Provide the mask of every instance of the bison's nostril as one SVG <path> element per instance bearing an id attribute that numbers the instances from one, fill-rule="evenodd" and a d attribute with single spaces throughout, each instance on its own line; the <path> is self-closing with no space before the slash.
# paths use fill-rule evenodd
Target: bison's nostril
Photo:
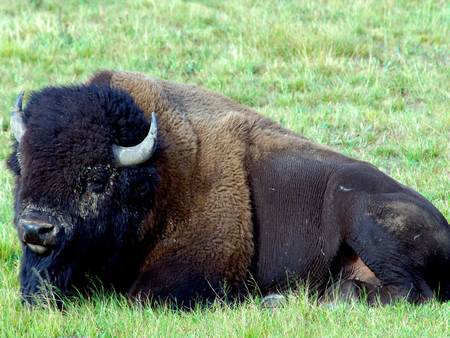
<path id="1" fill-rule="evenodd" d="M 54 226 L 50 224 L 46 223 L 40 223 L 27 221 L 22 223 L 24 236 L 24 242 L 31 244 L 45 245 L 52 236 L 51 234 L 54 228 Z"/>
<path id="2" fill-rule="evenodd" d="M 50 232 L 53 231 L 54 227 L 55 226 L 49 225 L 47 226 L 43 226 L 38 228 L 38 233 L 41 234 L 45 234 Z"/>

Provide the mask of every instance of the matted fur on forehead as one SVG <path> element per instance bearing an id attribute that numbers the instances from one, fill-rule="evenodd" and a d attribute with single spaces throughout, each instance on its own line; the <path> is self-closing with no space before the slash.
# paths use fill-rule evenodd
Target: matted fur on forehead
<path id="1" fill-rule="evenodd" d="M 80 132 L 84 130 L 86 135 L 104 134 L 110 144 L 114 143 L 124 146 L 134 145 L 142 140 L 148 132 L 149 125 L 143 113 L 138 107 L 130 95 L 123 91 L 106 86 L 88 85 L 81 86 L 49 87 L 33 93 L 24 111 L 24 120 L 31 137 L 36 136 L 50 143 L 54 143 L 53 139 L 61 133 L 68 135 L 73 131 Z M 66 140 L 58 140 L 63 143 Z"/>

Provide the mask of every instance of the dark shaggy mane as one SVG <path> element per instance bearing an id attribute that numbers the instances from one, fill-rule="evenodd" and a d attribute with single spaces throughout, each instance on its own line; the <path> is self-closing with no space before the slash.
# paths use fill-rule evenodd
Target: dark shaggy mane
<path id="1" fill-rule="evenodd" d="M 135 103 L 132 97 L 124 91 L 104 85 L 75 85 L 60 87 L 49 87 L 32 93 L 24 112 L 25 123 L 34 129 L 41 128 L 59 130 L 66 128 L 81 128 L 91 125 L 108 128 L 111 135 L 111 141 L 124 146 L 130 146 L 139 142 L 146 136 L 149 126 L 143 112 Z M 34 112 L 38 112 L 39 116 L 34 116 Z"/>

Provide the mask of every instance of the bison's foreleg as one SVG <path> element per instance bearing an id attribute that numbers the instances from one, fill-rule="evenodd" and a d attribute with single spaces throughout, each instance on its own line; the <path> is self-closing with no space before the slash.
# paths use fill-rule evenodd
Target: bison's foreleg
<path id="1" fill-rule="evenodd" d="M 224 282 L 226 278 L 222 269 L 217 265 L 217 261 L 213 262 L 208 262 L 208 255 L 202 255 L 193 247 L 188 249 L 184 249 L 174 245 L 174 246 L 164 250 L 162 254 L 148 259 L 136 281 L 128 292 L 129 298 L 145 301 L 167 302 L 186 308 L 190 308 L 197 303 L 204 303 L 225 295 L 224 289 L 226 286 Z M 209 256 L 212 260 L 214 256 Z"/>
<path id="2" fill-rule="evenodd" d="M 165 259 L 157 263 L 147 270 L 143 271 L 128 293 L 131 298 L 140 301 L 145 301 L 168 302 L 175 305 L 187 308 L 191 308 L 198 302 L 202 303 L 213 299 L 220 291 L 220 278 L 208 278 L 196 267 L 177 261 L 172 261 Z"/>

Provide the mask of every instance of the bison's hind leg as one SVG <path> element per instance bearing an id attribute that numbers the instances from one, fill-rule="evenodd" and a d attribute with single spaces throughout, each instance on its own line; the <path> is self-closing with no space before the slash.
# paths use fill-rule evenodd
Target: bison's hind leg
<path id="1" fill-rule="evenodd" d="M 419 303 L 431 299 L 434 291 L 440 300 L 445 299 L 445 291 L 448 287 L 448 270 L 450 266 L 450 232 L 447 223 L 432 214 L 429 205 L 404 193 L 392 193 L 388 194 L 375 194 L 367 197 L 366 201 L 361 197 L 360 210 L 352 210 L 357 215 L 352 217 L 345 241 L 361 258 L 379 279 L 388 298 L 394 299 L 402 297 L 413 303 Z M 438 289 L 444 287 L 444 293 Z"/>
<path id="2" fill-rule="evenodd" d="M 372 167 L 364 164 L 352 164 L 344 167 L 333 175 L 327 188 L 324 210 L 324 219 L 329 226 L 337 225 L 341 232 L 345 244 L 349 246 L 381 282 L 383 293 L 387 294 L 386 299 L 392 300 L 402 298 L 414 303 L 419 303 L 432 298 L 434 290 L 440 299 L 444 299 L 448 296 L 450 257 L 450 227 L 442 214 L 420 195 L 406 188 Z M 439 292 L 439 287 L 445 289 Z"/>

